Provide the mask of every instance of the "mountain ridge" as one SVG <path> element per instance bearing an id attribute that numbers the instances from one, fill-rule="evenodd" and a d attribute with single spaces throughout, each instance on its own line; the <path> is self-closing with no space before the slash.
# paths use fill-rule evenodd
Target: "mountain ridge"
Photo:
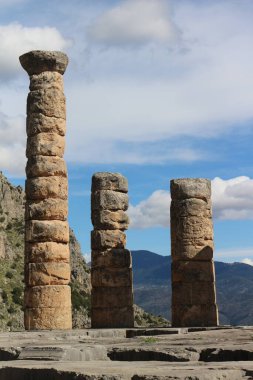
<path id="1" fill-rule="evenodd" d="M 217 300 L 219 311 L 221 324 L 241 325 L 253 325 L 253 266 L 242 263 L 224 263 L 219 261 L 215 261 Z M 171 256 L 162 256 L 156 253 L 145 250 L 132 251 L 134 282 L 134 288 L 135 302 L 149 312 L 161 315 L 170 320 L 171 294 Z"/>

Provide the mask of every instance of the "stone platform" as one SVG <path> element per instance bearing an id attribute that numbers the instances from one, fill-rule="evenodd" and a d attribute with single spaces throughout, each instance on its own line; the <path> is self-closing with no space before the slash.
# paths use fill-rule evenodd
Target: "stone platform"
<path id="1" fill-rule="evenodd" d="M 118 379 L 130 379 L 134 380 L 143 379 L 151 380 L 162 379 L 196 380 L 227 379 L 232 380 L 253 379 L 253 327 L 233 327 L 226 326 L 217 328 L 186 328 L 136 329 L 95 329 L 64 331 L 37 331 L 4 333 L 0 334 L 0 380 L 40 380 L 44 379 L 51 380 Z"/>

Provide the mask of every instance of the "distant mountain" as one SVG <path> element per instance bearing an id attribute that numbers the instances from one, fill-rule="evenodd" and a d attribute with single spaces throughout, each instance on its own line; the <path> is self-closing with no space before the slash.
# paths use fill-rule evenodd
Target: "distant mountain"
<path id="1" fill-rule="evenodd" d="M 148 251 L 140 250 L 138 251 L 132 251 L 134 280 L 134 291 L 135 303 L 145 309 L 145 310 L 154 314 L 163 316 L 171 320 L 171 315 L 170 311 L 171 305 L 171 256 L 164 256 Z M 216 277 L 217 297 L 221 324 L 244 325 L 253 325 L 253 266 L 240 263 L 229 264 L 220 262 L 215 262 Z"/>

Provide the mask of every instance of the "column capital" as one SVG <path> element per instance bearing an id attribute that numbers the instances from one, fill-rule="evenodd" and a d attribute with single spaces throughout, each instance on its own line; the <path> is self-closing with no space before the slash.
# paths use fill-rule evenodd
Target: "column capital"
<path id="1" fill-rule="evenodd" d="M 62 52 L 58 51 L 50 51 L 34 50 L 24 54 L 19 57 L 20 62 L 22 66 L 27 72 L 30 76 L 35 74 L 39 74 L 45 71 L 55 71 L 63 75 L 65 71 L 68 64 L 68 58 L 66 54 Z"/>
<path id="2" fill-rule="evenodd" d="M 182 178 L 178 179 L 172 179 L 170 182 L 170 187 L 171 195 L 172 199 L 178 199 L 197 198 L 206 200 L 207 199 L 211 197 L 211 181 L 207 179 L 203 178 Z"/>

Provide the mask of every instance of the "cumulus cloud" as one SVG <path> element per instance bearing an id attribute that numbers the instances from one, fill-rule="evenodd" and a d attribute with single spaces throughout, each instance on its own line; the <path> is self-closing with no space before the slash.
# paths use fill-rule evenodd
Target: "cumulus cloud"
<path id="1" fill-rule="evenodd" d="M 145 200 L 141 201 L 137 206 L 129 205 L 128 215 L 130 216 L 130 224 L 131 228 L 145 228 L 161 226 L 165 227 L 169 225 L 170 212 L 169 214 L 171 198 L 169 192 L 162 190 L 158 190 L 154 192 L 153 191 L 152 195 Z"/>
<path id="2" fill-rule="evenodd" d="M 212 182 L 212 196 L 214 216 L 215 218 L 225 220 L 248 219 L 253 219 L 253 180 L 246 176 L 242 176 L 226 180 L 216 177 Z"/>
<path id="3" fill-rule="evenodd" d="M 178 30 L 172 20 L 168 7 L 168 2 L 164 0 L 127 0 L 121 2 L 111 9 L 107 10 L 96 19 L 90 26 L 88 30 L 88 37 L 91 43 L 98 43 L 109 47 L 113 46 L 119 47 L 144 45 L 151 42 L 174 42 L 178 36 Z"/>
<path id="4" fill-rule="evenodd" d="M 212 196 L 213 212 L 214 218 L 224 220 L 253 219 L 253 180 L 246 176 L 242 176 L 226 180 L 217 177 L 212 180 Z M 152 195 L 135 206 L 131 205 L 129 208 L 130 224 L 131 228 L 165 227 L 169 226 L 170 195 L 169 191 L 161 190 L 157 190 Z"/>
<path id="5" fill-rule="evenodd" d="M 242 263 L 247 264 L 253 266 L 253 260 L 248 258 L 246 258 L 242 260 Z M 252 251 L 252 256 L 253 254 L 253 249 Z"/>
<path id="6" fill-rule="evenodd" d="M 4 172 L 5 174 L 13 176 L 24 176 L 25 170 L 25 164 L 26 160 L 25 155 L 25 145 L 26 141 L 25 136 L 25 119 L 22 117 L 14 117 L 12 118 L 8 117 L 2 113 L 0 113 L 0 170 Z"/>
<path id="7" fill-rule="evenodd" d="M 0 80 L 5 80 L 11 78 L 21 71 L 21 67 L 18 58 L 22 54 L 30 50 L 63 50 L 69 45 L 69 43 L 55 27 L 26 27 L 18 23 L 12 23 L 7 25 L 0 25 L 0 49 L 1 53 L 0 68 Z"/>

